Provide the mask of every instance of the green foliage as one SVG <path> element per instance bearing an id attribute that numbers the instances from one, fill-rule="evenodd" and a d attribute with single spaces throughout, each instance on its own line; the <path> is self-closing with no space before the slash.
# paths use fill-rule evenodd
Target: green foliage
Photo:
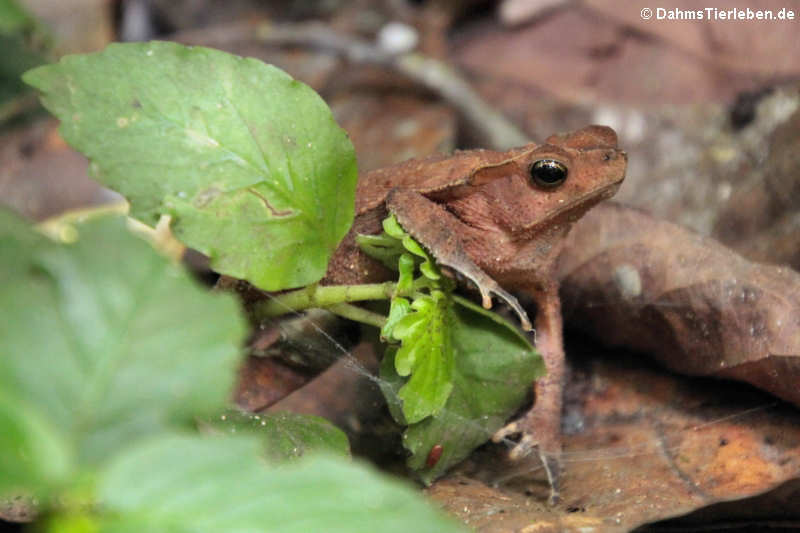
<path id="1" fill-rule="evenodd" d="M 311 89 L 273 66 L 210 49 L 165 42 L 113 44 L 97 54 L 66 56 L 57 63 L 28 71 L 23 80 L 41 91 L 43 104 L 62 121 L 60 132 L 69 143 L 89 157 L 94 178 L 128 198 L 132 216 L 153 225 L 161 214 L 171 214 L 174 234 L 185 244 L 208 255 L 215 271 L 246 280 L 263 289 L 278 290 L 311 284 L 323 277 L 329 257 L 352 223 L 357 173 L 353 148 L 345 132 L 339 128 L 325 102 Z"/>
<path id="2" fill-rule="evenodd" d="M 46 51 L 49 46 L 49 38 L 41 25 L 14 0 L 0 0 L 0 55 L 0 122 L 15 114 L 15 100 L 31 90 L 21 81 L 20 77 L 25 71 L 45 62 Z"/>
<path id="3" fill-rule="evenodd" d="M 270 460 L 276 462 L 296 459 L 312 453 L 326 453 L 350 457 L 349 443 L 346 436 L 341 430 L 325 419 L 317 416 L 292 413 L 287 412 L 263 414 L 250 413 L 239 410 L 229 409 L 222 414 L 207 421 L 204 427 L 221 433 L 232 434 L 250 434 L 260 438 L 263 443 L 264 455 Z"/>
<path id="4" fill-rule="evenodd" d="M 452 391 L 443 408 L 420 422 L 408 424 L 403 439 L 403 445 L 411 454 L 407 461 L 408 466 L 426 483 L 430 483 L 452 466 L 467 457 L 474 449 L 487 441 L 522 404 L 530 391 L 531 383 L 545 373 L 543 361 L 538 353 L 517 329 L 498 315 L 459 297 L 454 297 L 452 329 L 452 346 L 454 362 Z M 381 366 L 381 375 L 385 382 L 382 387 L 395 417 L 402 421 L 397 415 L 400 392 L 406 384 L 404 378 L 396 373 L 393 352 L 388 352 Z M 443 450 L 439 460 L 432 466 L 426 465 L 429 452 L 438 444 Z"/>
<path id="5" fill-rule="evenodd" d="M 212 438 L 201 440 L 177 436 L 162 436 L 118 457 L 98 475 L 98 494 L 108 514 L 101 524 L 101 531 L 129 531 L 258 532 L 302 533 L 316 531 L 329 533 L 363 531 L 398 532 L 454 532 L 463 530 L 424 502 L 410 489 L 375 473 L 371 469 L 333 457 L 319 456 L 279 467 L 267 468 L 258 458 L 259 443 L 256 439 L 240 437 Z M 147 483 L 131 483 L 136 479 L 147 479 Z"/>
<path id="6" fill-rule="evenodd" d="M 376 249 L 380 257 L 399 271 L 398 292 L 405 294 L 416 288 L 412 301 L 400 296 L 392 298 L 389 316 L 382 330 L 382 337 L 402 343 L 388 349 L 381 366 L 382 389 L 396 422 L 408 426 L 402 443 L 411 453 L 407 464 L 426 482 L 431 482 L 489 438 L 527 397 L 532 381 L 544 374 L 544 365 L 540 356 L 524 335 L 501 317 L 453 294 L 454 284 L 442 276 L 429 254 L 401 228 L 394 217 L 390 216 L 383 223 L 384 233 L 374 239 L 367 239 L 366 254 Z M 428 453 L 437 445 L 442 447 L 442 456 L 432 465 L 427 464 Z M 414 280 L 414 265 L 422 275 Z M 406 250 L 421 260 L 414 263 Z"/>
<path id="7" fill-rule="evenodd" d="M 440 411 L 445 404 L 452 390 L 453 382 L 454 352 L 452 342 L 452 331 L 454 319 L 451 300 L 440 290 L 433 290 L 430 295 L 422 295 L 414 299 L 407 314 L 396 322 L 391 331 L 391 336 L 401 342 L 400 348 L 394 353 L 395 369 L 399 376 L 410 377 L 404 386 L 397 392 L 397 396 L 403 403 L 403 412 L 406 423 L 412 424 Z"/>
<path id="8" fill-rule="evenodd" d="M 245 327 L 234 298 L 201 290 L 182 270 L 154 252 L 148 244 L 129 234 L 121 218 L 82 225 L 78 242 L 70 246 L 55 244 L 33 233 L 24 223 L 6 211 L 0 211 L 0 308 L 10 310 L 0 322 L 2 353 L 0 360 L 0 410 L 3 471 L 8 473 L 6 461 L 18 461 L 18 474 L 12 483 L 4 474 L 0 480 L 35 491 L 85 466 L 98 464 L 135 439 L 186 425 L 197 415 L 216 412 L 228 402 Z"/>
<path id="9" fill-rule="evenodd" d="M 49 531 L 310 531 L 399 530 L 450 531 L 455 529 L 409 491 L 341 458 L 299 459 L 319 452 L 349 454 L 345 435 L 321 419 L 291 415 L 247 415 L 230 411 L 222 419 L 245 327 L 233 300 L 198 289 L 179 268 L 155 254 L 149 246 L 127 234 L 121 222 L 98 221 L 80 226 L 78 244 L 63 247 L 44 240 L 16 219 L 0 211 L 0 306 L 16 309 L 0 327 L 0 493 L 30 493 L 57 498 L 62 507 L 43 528 Z M 41 91 L 43 104 L 62 120 L 62 137 L 92 160 L 91 172 L 101 182 L 127 196 L 133 216 L 149 224 L 170 214 L 174 233 L 182 242 L 208 255 L 213 269 L 273 291 L 308 285 L 306 299 L 321 306 L 387 297 L 385 284 L 312 289 L 325 272 L 330 256 L 352 223 L 356 170 L 353 147 L 322 100 L 310 89 L 274 67 L 209 49 L 154 42 L 110 46 L 101 53 L 65 57 L 57 64 L 30 70 L 23 79 Z M 390 217 L 381 236 L 359 236 L 360 245 L 400 273 L 381 337 L 392 343 L 382 364 L 383 390 L 395 419 L 407 426 L 403 444 L 412 453 L 408 463 L 428 483 L 485 441 L 523 401 L 534 378 L 544 373 L 541 359 L 523 335 L 503 319 L 453 295 L 455 281 L 442 275 L 429 254 Z M 210 437 L 204 439 L 187 431 L 197 419 Z M 437 464 L 425 464 L 431 448 L 444 450 Z"/>
<path id="10" fill-rule="evenodd" d="M 35 19 L 28 13 L 27 13 L 19 3 L 13 0 L 0 0 L 0 34 L 7 35 L 17 33 L 23 33 L 32 29 L 35 25 Z"/>
<path id="11" fill-rule="evenodd" d="M 344 434 L 319 418 L 294 415 L 245 416 L 203 425 L 205 437 L 191 431 L 192 420 L 216 418 L 227 402 L 246 327 L 232 296 L 208 293 L 146 243 L 128 233 L 121 219 L 100 219 L 77 226 L 79 240 L 74 245 L 59 245 L 39 236 L 16 217 L 0 209 L 0 307 L 13 310 L 0 325 L 0 495 L 36 494 L 44 507 L 38 530 L 51 532 L 218 531 L 461 531 L 458 526 L 426 504 L 414 491 L 343 458 L 348 448 Z M 292 460 L 290 466 L 270 466 L 264 457 L 279 461 L 323 451 L 340 455 Z"/>
<path id="12" fill-rule="evenodd" d="M 395 362 L 395 373 L 409 380 L 396 393 L 396 398 L 402 401 L 401 412 L 397 412 L 397 418 L 405 424 L 418 422 L 440 411 L 444 406 L 452 390 L 454 355 L 452 344 L 452 300 L 449 294 L 455 286 L 447 280 L 443 279 L 432 257 L 409 235 L 401 227 L 394 216 L 390 216 L 383 221 L 384 234 L 373 239 L 364 239 L 367 253 L 376 252 L 379 257 L 398 271 L 399 275 L 395 296 L 391 300 L 390 311 L 386 323 L 381 330 L 381 337 L 386 340 L 400 342 L 399 348 L 391 347 L 387 350 Z M 422 273 L 420 280 L 413 279 L 417 266 Z M 401 295 L 413 294 L 412 302 Z M 426 292 L 414 292 L 416 287 Z"/>

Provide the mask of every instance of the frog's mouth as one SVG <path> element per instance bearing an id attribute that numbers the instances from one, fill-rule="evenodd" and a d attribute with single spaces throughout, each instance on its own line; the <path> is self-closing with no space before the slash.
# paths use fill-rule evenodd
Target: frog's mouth
<path id="1" fill-rule="evenodd" d="M 572 224 L 578 221 L 586 212 L 597 204 L 614 196 L 621 186 L 624 177 L 617 182 L 609 185 L 600 191 L 593 191 L 592 193 L 566 203 L 546 217 L 538 221 L 533 225 L 525 229 L 519 239 L 528 239 L 532 236 L 542 231 L 547 231 L 555 226 L 559 226 L 564 230 L 568 230 Z M 563 224 L 558 224 L 558 222 L 563 222 Z"/>

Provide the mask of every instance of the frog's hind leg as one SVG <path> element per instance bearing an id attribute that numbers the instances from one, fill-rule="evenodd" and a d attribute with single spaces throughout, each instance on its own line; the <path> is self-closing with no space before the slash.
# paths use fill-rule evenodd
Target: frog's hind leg
<path id="1" fill-rule="evenodd" d="M 564 374 L 564 355 L 562 322 L 557 282 L 551 282 L 543 289 L 528 290 L 538 303 L 538 308 L 535 323 L 537 335 L 536 345 L 544 360 L 547 374 L 535 382 L 535 403 L 528 412 L 499 430 L 492 438 L 496 443 L 512 435 L 520 435 L 520 439 L 511 451 L 510 456 L 512 460 L 521 458 L 529 454 L 536 447 L 548 477 L 551 489 L 550 503 L 554 505 L 559 499 L 559 489 L 561 446 L 561 427 L 562 397 Z"/>
<path id="2" fill-rule="evenodd" d="M 439 264 L 452 268 L 476 284 L 482 296 L 482 304 L 487 309 L 491 307 L 491 294 L 494 294 L 506 302 L 519 316 L 522 328 L 527 331 L 532 329 L 528 316 L 516 298 L 506 291 L 492 278 L 487 274 L 468 256 L 458 235 L 466 230 L 465 225 L 446 209 L 417 192 L 403 189 L 394 189 L 387 195 L 386 204 L 389 211 L 394 214 L 403 228 L 432 254 Z"/>

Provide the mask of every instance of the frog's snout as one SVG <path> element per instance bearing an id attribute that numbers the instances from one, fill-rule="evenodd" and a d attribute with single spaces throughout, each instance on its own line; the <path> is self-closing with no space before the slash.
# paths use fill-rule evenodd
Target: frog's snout
<path id="1" fill-rule="evenodd" d="M 624 151 L 616 149 L 605 151 L 604 158 L 607 161 L 612 160 L 616 160 L 620 158 L 625 161 L 627 161 L 627 153 Z"/>

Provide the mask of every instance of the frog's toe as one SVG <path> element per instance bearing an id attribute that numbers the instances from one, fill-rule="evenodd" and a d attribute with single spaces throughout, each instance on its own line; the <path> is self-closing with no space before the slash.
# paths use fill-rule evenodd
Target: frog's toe
<path id="1" fill-rule="evenodd" d="M 477 287 L 481 295 L 482 301 L 482 306 L 486 309 L 491 309 L 492 305 L 491 295 L 494 294 L 502 300 L 506 302 L 518 316 L 520 320 L 523 331 L 531 331 L 533 328 L 526 312 L 516 298 L 504 289 L 492 279 L 485 275 L 480 276 L 463 273 L 467 277 L 473 281 Z"/>
<path id="2" fill-rule="evenodd" d="M 499 297 L 507 303 L 518 316 L 520 320 L 522 329 L 525 331 L 531 331 L 533 328 L 525 310 L 524 310 L 519 302 L 515 297 L 498 286 L 498 287 L 492 291 Z"/>
<path id="3" fill-rule="evenodd" d="M 515 442 L 509 454 L 510 459 L 516 461 L 528 456 L 538 444 L 538 442 L 531 433 L 527 432 L 523 429 L 518 421 L 514 421 L 501 428 L 492 437 L 493 442 L 498 443 L 517 435 L 521 437 Z"/>
<path id="4" fill-rule="evenodd" d="M 500 442 L 512 436 L 519 435 L 519 439 L 514 445 L 509 453 L 509 458 L 515 462 L 530 455 L 534 449 L 538 449 L 539 458 L 546 473 L 550 487 L 549 505 L 555 505 L 560 499 L 560 459 L 561 455 L 560 440 L 557 436 L 543 434 L 537 439 L 530 430 L 527 421 L 524 417 L 522 420 L 513 421 L 500 429 L 492 437 L 493 442 Z"/>
<path id="5" fill-rule="evenodd" d="M 518 421 L 512 421 L 501 428 L 494 433 L 492 437 L 492 441 L 496 443 L 501 442 L 507 438 L 520 433 L 521 431 Z"/>
<path id="6" fill-rule="evenodd" d="M 480 292 L 482 301 L 482 307 L 485 309 L 491 309 L 492 305 L 491 290 L 479 284 L 478 288 Z"/>

